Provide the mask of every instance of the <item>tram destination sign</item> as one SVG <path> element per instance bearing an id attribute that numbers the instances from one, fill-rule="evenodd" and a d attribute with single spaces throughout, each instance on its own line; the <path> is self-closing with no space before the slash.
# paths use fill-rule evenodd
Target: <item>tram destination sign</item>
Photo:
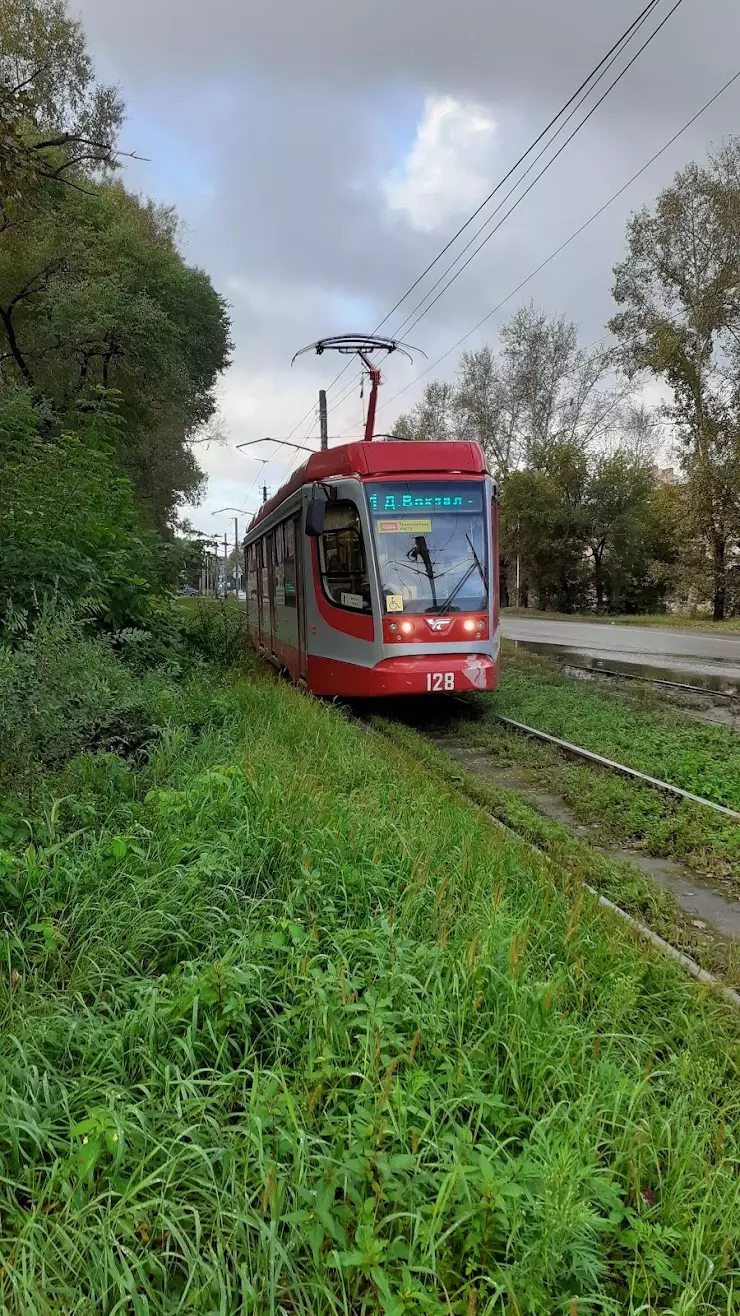
<path id="1" fill-rule="evenodd" d="M 381 486 L 373 485 L 368 488 L 368 501 L 371 512 L 375 513 L 421 511 L 482 511 L 482 501 L 480 489 L 474 486 L 468 489 L 460 485 L 448 490 L 442 485 L 430 489 L 430 485 L 418 486 L 405 484 L 400 487 Z"/>

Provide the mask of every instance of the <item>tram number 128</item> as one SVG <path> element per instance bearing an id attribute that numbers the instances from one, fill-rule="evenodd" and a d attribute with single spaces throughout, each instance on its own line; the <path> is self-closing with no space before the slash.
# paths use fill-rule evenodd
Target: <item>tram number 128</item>
<path id="1" fill-rule="evenodd" d="M 455 687 L 455 676 L 454 672 L 447 672 L 445 673 L 437 672 L 435 673 L 427 673 L 426 680 L 426 687 L 428 691 L 436 692 L 449 691 L 454 691 Z"/>

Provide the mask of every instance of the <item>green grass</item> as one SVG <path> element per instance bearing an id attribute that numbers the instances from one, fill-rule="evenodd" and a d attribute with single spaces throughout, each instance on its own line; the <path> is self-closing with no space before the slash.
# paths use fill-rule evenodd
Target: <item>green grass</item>
<path id="1" fill-rule="evenodd" d="M 714 622 L 710 616 L 690 616 L 664 613 L 656 614 L 631 614 L 619 615 L 588 613 L 574 614 L 511 607 L 502 609 L 502 617 L 525 618 L 574 622 L 598 622 L 604 624 L 610 624 L 647 627 L 669 627 L 683 629 L 702 629 L 710 632 L 725 631 L 740 631 L 740 617 L 732 617 L 719 622 Z"/>
<path id="2" fill-rule="evenodd" d="M 502 687 L 495 697 L 473 697 L 470 701 L 479 715 L 448 728 L 456 734 L 487 747 L 501 762 L 517 764 L 534 782 L 561 793 L 581 822 L 598 824 L 603 839 L 642 846 L 652 854 L 677 857 L 701 871 L 725 879 L 740 891 L 740 826 L 701 806 L 677 800 L 615 774 L 568 761 L 559 751 L 515 733 L 507 733 L 491 714 L 496 712 L 577 744 L 718 803 L 740 810 L 740 737 L 727 727 L 696 722 L 672 708 L 649 690 L 618 691 L 565 676 L 555 663 L 521 651 L 505 652 L 502 665 Z"/>
<path id="3" fill-rule="evenodd" d="M 466 767 L 439 746 L 412 728 L 394 720 L 375 718 L 372 723 L 379 731 L 413 758 L 522 838 L 522 843 L 542 850 L 557 868 L 590 885 L 651 928 L 673 946 L 692 956 L 697 962 L 735 989 L 740 989 L 740 944 L 717 939 L 709 930 L 698 929 L 690 916 L 681 911 L 672 893 L 647 876 L 628 859 L 614 859 L 600 851 L 561 822 L 543 815 L 522 791 L 499 784 Z"/>
<path id="4" fill-rule="evenodd" d="M 502 1313 L 735 1313 L 738 1305 L 738 1018 L 659 956 L 648 954 L 583 892 L 579 881 L 526 854 L 422 765 L 275 681 L 220 684 L 214 677 L 171 696 L 165 738 L 143 769 L 108 756 L 71 765 L 59 800 L 3 860 L 5 971 L 0 978 L 4 1046 L 0 1055 L 0 1295 L 8 1313 L 365 1313 Z"/>

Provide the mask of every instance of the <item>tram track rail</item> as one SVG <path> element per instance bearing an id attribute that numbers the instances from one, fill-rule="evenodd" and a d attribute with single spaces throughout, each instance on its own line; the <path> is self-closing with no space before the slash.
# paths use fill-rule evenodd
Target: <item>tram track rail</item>
<path id="1" fill-rule="evenodd" d="M 681 682 L 608 668 L 588 666 L 558 659 L 564 670 L 582 673 L 592 677 L 605 677 L 617 680 L 634 681 L 685 694 L 700 696 L 714 700 L 726 700 L 730 702 L 740 699 L 740 692 L 723 690 Z"/>
<path id="2" fill-rule="evenodd" d="M 740 1010 L 740 993 L 703 967 L 692 957 L 662 937 L 652 928 L 603 894 L 583 879 L 582 887 L 598 904 L 632 929 L 641 939 L 678 965 L 691 978 L 714 992 L 734 1008 Z M 481 804 L 466 787 L 464 780 L 457 778 L 454 787 L 477 812 L 481 813 L 501 832 L 536 856 L 538 860 L 551 868 L 556 867 L 556 860 L 540 847 L 496 815 L 489 806 Z M 366 733 L 378 736 L 395 745 L 392 736 L 368 722 L 367 718 L 343 702 L 339 705 Z M 740 822 L 740 814 L 676 788 L 672 788 L 694 802 L 705 804 L 729 814 Z M 412 728 L 440 753 L 446 753 L 438 740 L 416 726 Z M 627 768 L 629 775 L 644 779 L 648 784 L 671 786 Z M 452 696 L 452 700 L 468 710 L 470 706 L 460 697 Z M 604 759 L 601 766 L 623 768 Z M 561 742 L 574 751 L 582 749 L 567 742 Z M 547 735 L 532 728 L 523 728 L 537 735 Z M 589 751 L 582 750 L 584 755 L 598 760 L 600 756 L 592 756 Z M 512 719 L 498 718 L 504 725 Z M 461 766 L 450 759 L 457 769 Z M 519 730 L 524 724 L 516 724 Z M 547 736 L 548 740 L 558 739 Z"/>
<path id="3" fill-rule="evenodd" d="M 728 806 L 722 805 L 628 766 L 607 758 L 585 748 L 510 718 L 494 713 L 494 718 L 503 725 L 522 734 L 554 746 L 569 757 L 575 757 L 639 781 L 666 794 L 672 795 L 710 809 L 740 823 L 740 813 Z"/>

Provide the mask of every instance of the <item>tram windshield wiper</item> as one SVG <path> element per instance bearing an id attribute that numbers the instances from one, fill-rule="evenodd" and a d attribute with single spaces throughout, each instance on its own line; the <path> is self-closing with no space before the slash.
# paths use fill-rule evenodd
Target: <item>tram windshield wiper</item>
<path id="1" fill-rule="evenodd" d="M 447 598 L 441 605 L 435 604 L 426 611 L 430 612 L 444 613 L 449 610 L 454 600 L 473 572 L 477 568 L 487 593 L 488 589 L 488 580 L 469 534 L 465 535 L 472 554 L 473 560 L 467 570 L 460 579 Z"/>

